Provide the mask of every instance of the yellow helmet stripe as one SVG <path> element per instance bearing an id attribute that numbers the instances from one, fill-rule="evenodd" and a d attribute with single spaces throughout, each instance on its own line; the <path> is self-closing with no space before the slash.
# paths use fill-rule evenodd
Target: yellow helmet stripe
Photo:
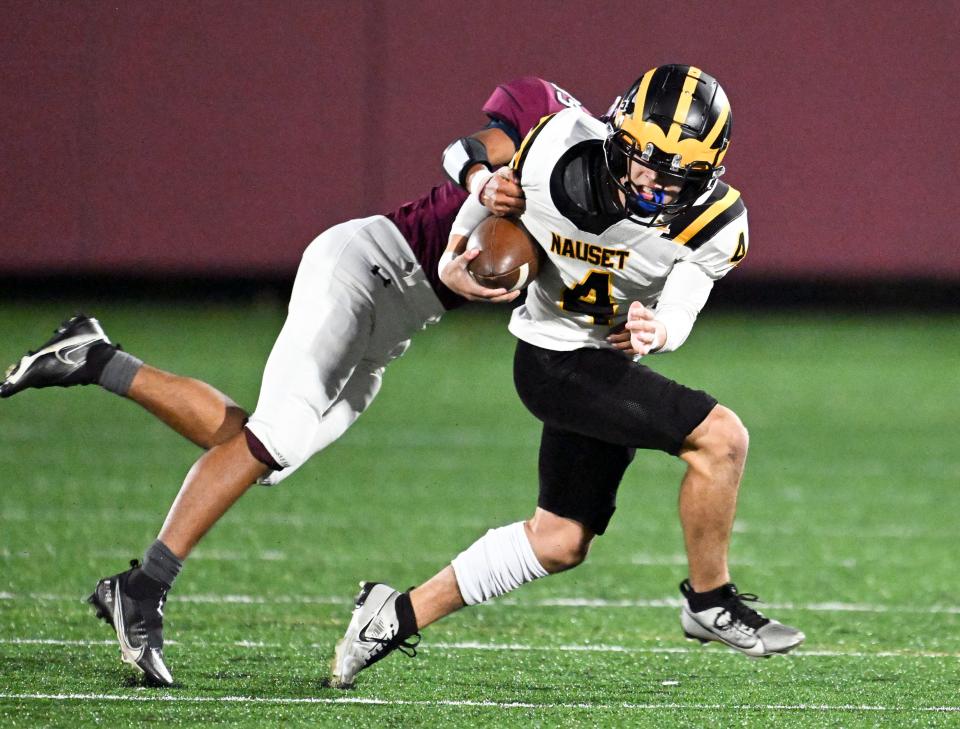
<path id="1" fill-rule="evenodd" d="M 733 205 L 740 198 L 740 192 L 731 187 L 724 196 L 709 207 L 695 219 L 681 232 L 672 240 L 679 245 L 684 245 L 696 235 L 701 230 L 722 213 Z"/>
<path id="2" fill-rule="evenodd" d="M 648 93 L 651 80 L 654 74 L 657 69 L 650 69 L 642 78 L 637 92 L 635 96 L 635 103 L 633 115 L 638 119 L 642 119 L 646 97 Z"/>
<path id="3" fill-rule="evenodd" d="M 708 148 L 712 148 L 723 128 L 726 122 L 730 112 L 730 106 L 727 102 L 723 107 L 713 127 L 706 138 L 704 139 L 704 143 Z"/>
<path id="4" fill-rule="evenodd" d="M 668 141 L 675 143 L 679 141 L 682 130 L 679 126 L 686 121 L 690 108 L 695 90 L 702 71 L 698 68 L 690 66 L 674 114 L 672 123 L 667 137 Z"/>

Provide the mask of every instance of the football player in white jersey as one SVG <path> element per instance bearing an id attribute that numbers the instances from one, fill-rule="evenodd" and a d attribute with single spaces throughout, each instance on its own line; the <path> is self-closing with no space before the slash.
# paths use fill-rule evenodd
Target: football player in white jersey
<path id="1" fill-rule="evenodd" d="M 786 653 L 804 641 L 804 633 L 765 616 L 746 604 L 757 597 L 738 592 L 729 575 L 727 555 L 749 434 L 735 413 L 706 393 L 675 383 L 638 362 L 643 355 L 677 349 L 685 340 L 714 283 L 743 259 L 748 247 L 746 209 L 737 191 L 720 180 L 732 125 L 730 102 L 715 79 L 694 66 L 668 65 L 646 72 L 615 104 L 604 123 L 573 107 L 547 117 L 525 138 L 511 164 L 527 199 L 522 221 L 543 248 L 547 262 L 527 290 L 526 302 L 514 310 L 509 329 L 518 339 L 513 377 L 522 402 L 543 424 L 539 462 L 540 490 L 537 507 L 531 519 L 488 531 L 427 582 L 402 594 L 380 583 L 363 583 L 347 632 L 335 649 L 331 683 L 343 687 L 352 685 L 357 673 L 397 648 L 409 648 L 421 628 L 466 605 L 482 603 L 534 579 L 580 565 L 594 537 L 603 534 L 613 514 L 618 485 L 637 448 L 662 450 L 687 463 L 680 490 L 679 508 L 690 574 L 681 584 L 681 623 L 686 638 L 723 643 L 752 657 Z M 479 293 L 466 271 L 465 235 L 488 213 L 472 198 L 461 207 L 441 269 L 441 280 L 467 298 Z"/>

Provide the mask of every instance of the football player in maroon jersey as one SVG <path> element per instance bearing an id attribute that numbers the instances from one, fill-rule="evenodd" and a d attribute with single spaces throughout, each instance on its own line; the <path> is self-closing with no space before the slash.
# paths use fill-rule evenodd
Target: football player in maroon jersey
<path id="1" fill-rule="evenodd" d="M 207 449 L 187 475 L 155 542 L 145 552 L 142 565 L 134 561 L 130 570 L 100 580 L 89 599 L 98 615 L 115 628 L 124 660 L 144 673 L 149 683 L 169 686 L 174 680 L 163 659 L 162 607 L 180 568 L 198 541 L 253 483 L 276 484 L 344 433 L 377 395 L 385 366 L 404 352 L 412 335 L 465 301 L 439 281 L 438 268 L 454 218 L 468 194 L 474 194 L 496 214 L 521 213 L 524 206 L 523 194 L 510 176 L 493 175 L 493 170 L 511 159 L 521 140 L 542 116 L 580 104 L 561 88 L 537 78 L 523 78 L 498 86 L 482 109 L 490 122 L 476 134 L 453 141 L 443 153 L 443 168 L 451 180 L 386 214 L 348 221 L 324 232 L 306 249 L 293 287 L 287 319 L 266 364 L 257 407 L 251 415 L 208 383 L 156 369 L 112 344 L 96 319 L 81 314 L 63 323 L 53 337 L 9 369 L 0 387 L 0 396 L 8 397 L 29 388 L 94 384 L 135 401 L 186 438 Z M 464 282 L 471 296 L 496 302 L 510 300 L 514 295 Z M 617 335 L 628 342 L 629 332 Z"/>

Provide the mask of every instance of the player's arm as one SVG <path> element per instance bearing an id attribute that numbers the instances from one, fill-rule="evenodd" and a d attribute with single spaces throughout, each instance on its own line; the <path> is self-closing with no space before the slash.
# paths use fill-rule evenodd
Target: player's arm
<path id="1" fill-rule="evenodd" d="M 486 128 L 470 136 L 456 140 L 448 146 L 443 155 L 443 167 L 449 177 L 481 200 L 495 215 L 521 215 L 525 209 L 525 201 L 518 179 L 506 169 L 494 176 L 492 172 L 507 164 L 521 145 L 521 141 L 542 118 L 568 107 L 580 107 L 580 101 L 556 85 L 538 77 L 521 77 L 497 86 L 484 104 L 483 110 L 490 120 Z"/>
<path id="2" fill-rule="evenodd" d="M 447 175 L 483 203 L 495 215 L 521 215 L 525 209 L 525 200 L 521 189 L 512 172 L 504 167 L 512 158 L 517 148 L 512 135 L 508 133 L 504 124 L 490 126 L 471 135 L 454 141 L 444 150 L 442 160 L 443 168 Z"/>
<path id="3" fill-rule="evenodd" d="M 701 310 L 706 303 L 714 283 L 740 263 L 746 255 L 748 247 L 748 230 L 746 210 L 741 204 L 731 215 L 729 222 L 691 255 L 675 264 L 667 278 L 655 310 L 648 309 L 638 302 L 631 304 L 625 329 L 631 333 L 631 345 L 639 356 L 655 352 L 675 351 L 686 341 Z"/>
<path id="4" fill-rule="evenodd" d="M 492 303 L 499 303 L 512 301 L 519 295 L 520 291 L 508 292 L 506 288 L 491 289 L 480 286 L 469 273 L 466 266 L 481 252 L 477 248 L 466 250 L 470 232 L 492 213 L 483 205 L 475 195 L 470 195 L 463 204 L 452 226 L 447 248 L 441 257 L 438 266 L 440 280 L 453 292 L 471 301 L 486 301 Z"/>
<path id="5" fill-rule="evenodd" d="M 651 353 L 673 351 L 680 347 L 689 335 L 699 313 L 707 301 L 713 285 L 713 280 L 703 268 L 694 262 L 680 261 L 673 269 L 668 276 L 656 308 L 651 310 L 636 301 L 631 303 L 625 328 L 630 335 L 630 348 L 636 356 L 644 356 Z"/>

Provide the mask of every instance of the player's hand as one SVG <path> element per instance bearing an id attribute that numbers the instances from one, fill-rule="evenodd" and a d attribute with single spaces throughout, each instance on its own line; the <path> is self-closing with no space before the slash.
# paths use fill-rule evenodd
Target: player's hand
<path id="1" fill-rule="evenodd" d="M 666 338 L 666 332 L 662 323 L 656 321 L 653 311 L 644 306 L 639 302 L 635 301 L 630 304 L 625 328 L 630 335 L 631 348 L 635 351 L 635 356 L 644 356 L 663 344 Z"/>
<path id="2" fill-rule="evenodd" d="M 467 264 L 480 254 L 480 250 L 475 248 L 468 250 L 452 259 L 439 273 L 441 280 L 451 291 L 471 301 L 483 301 L 491 303 L 501 303 L 513 301 L 521 294 L 520 290 L 511 292 L 504 288 L 492 289 L 481 286 L 475 281 L 467 269 Z"/>
<path id="3" fill-rule="evenodd" d="M 490 176 L 479 191 L 480 202 L 496 216 L 520 216 L 525 210 L 525 197 L 514 170 L 508 167 L 501 167 Z"/>
<path id="4" fill-rule="evenodd" d="M 631 341 L 631 333 L 625 329 L 625 324 L 621 324 L 611 330 L 605 340 L 615 349 L 622 352 L 628 356 L 634 356 L 639 353 L 633 347 Z"/>

